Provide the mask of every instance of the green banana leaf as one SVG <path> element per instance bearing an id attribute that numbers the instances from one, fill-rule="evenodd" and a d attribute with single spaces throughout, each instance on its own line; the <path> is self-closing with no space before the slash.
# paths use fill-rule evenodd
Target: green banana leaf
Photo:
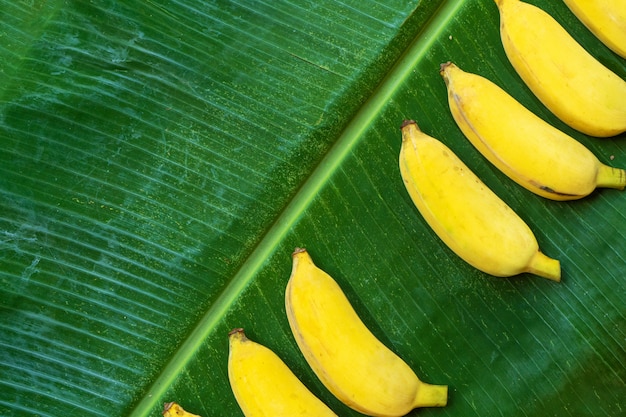
<path id="1" fill-rule="evenodd" d="M 0 416 L 160 416 L 164 402 L 175 401 L 200 416 L 243 416 L 232 394 L 227 378 L 228 330 L 242 326 L 250 338 L 274 350 L 297 376 L 340 416 L 359 416 L 332 396 L 309 369 L 290 332 L 283 307 L 293 248 L 306 247 L 317 264 L 338 280 L 364 322 L 426 382 L 450 385 L 448 406 L 415 410 L 411 416 L 626 416 L 626 317 L 624 279 L 626 271 L 626 194 L 616 190 L 599 190 L 583 200 L 565 203 L 545 200 L 515 185 L 492 166 L 467 142 L 449 114 L 439 64 L 448 61 L 494 80 L 541 117 L 585 143 L 603 163 L 626 168 L 626 135 L 601 140 L 576 133 L 551 115 L 521 82 L 501 49 L 497 6 L 490 0 L 203 1 L 199 0 L 154 1 L 2 0 L 0 8 Z M 531 226 L 544 253 L 561 261 L 563 276 L 561 284 L 526 274 L 510 279 L 491 278 L 464 263 L 434 235 L 413 205 L 401 181 L 398 166 L 401 122 L 415 119 L 423 131 L 444 141 Z M 603 63 L 626 80 L 626 62 L 601 44 L 560 1 L 532 0 L 554 16 Z"/>

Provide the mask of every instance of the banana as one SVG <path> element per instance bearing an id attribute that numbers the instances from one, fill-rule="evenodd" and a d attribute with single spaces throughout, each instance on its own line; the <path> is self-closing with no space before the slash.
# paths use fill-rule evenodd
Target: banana
<path id="1" fill-rule="evenodd" d="M 368 416 L 404 416 L 416 407 L 443 406 L 447 403 L 447 386 L 433 385 L 422 382 L 405 362 L 376 338 L 360 319 L 336 281 L 316 266 L 305 249 L 296 248 L 292 256 L 293 260 L 292 271 L 286 290 L 285 304 L 288 320 L 295 339 L 306 360 L 323 384 L 342 402 L 353 409 Z"/>
<path id="2" fill-rule="evenodd" d="M 555 200 L 572 200 L 587 196 L 598 187 L 622 189 L 626 186 L 626 172 L 603 164 L 581 143 L 552 126 L 531 112 L 502 89 L 488 79 L 462 70 L 452 63 L 442 64 L 440 72 L 447 86 L 449 106 L 453 117 L 462 131 L 479 152 L 510 178 L 527 189 L 541 196 Z"/>
<path id="3" fill-rule="evenodd" d="M 523 220 L 503 201 L 492 191 L 442 142 L 422 132 L 414 121 L 404 121 L 402 128 L 402 143 L 399 161 L 401 175 L 410 197 L 428 224 L 449 248 L 465 261 L 483 272 L 500 277 L 507 277 L 526 272 L 560 282 L 561 273 L 559 261 L 548 257 L 540 251 L 534 234 Z"/>
<path id="4" fill-rule="evenodd" d="M 164 409 L 162 413 L 164 417 L 201 417 L 198 415 L 190 413 L 183 409 L 180 405 L 175 402 L 164 403 Z"/>
<path id="5" fill-rule="evenodd" d="M 599 137 L 607 137 L 616 135 L 626 131 L 626 82 L 599 62 L 571 37 L 563 27 L 551 16 L 536 6 L 517 0 L 496 0 L 500 15 L 500 33 L 505 52 L 512 65 L 528 87 L 547 108 L 570 127 L 589 135 Z"/>
<path id="6" fill-rule="evenodd" d="M 306 387 L 292 372 L 282 360 L 270 349 L 248 339 L 240 327 L 229 332 L 229 343 L 228 374 L 231 387 L 238 404 L 246 417 L 276 417 L 280 416 L 321 417 L 337 417 L 335 413 L 311 392 Z"/>
<path id="7" fill-rule="evenodd" d="M 626 0 L 564 0 L 564 2 L 569 8 L 588 29 L 601 41 L 608 47 L 623 58 L 626 58 Z"/>

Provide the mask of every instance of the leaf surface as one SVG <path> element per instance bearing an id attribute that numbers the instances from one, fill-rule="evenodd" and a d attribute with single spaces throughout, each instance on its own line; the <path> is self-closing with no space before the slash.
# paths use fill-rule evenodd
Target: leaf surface
<path id="1" fill-rule="evenodd" d="M 284 311 L 284 293 L 294 247 L 306 247 L 318 265 L 336 278 L 371 331 L 409 363 L 424 381 L 451 386 L 448 407 L 413 411 L 415 415 L 472 416 L 593 416 L 625 413 L 626 324 L 622 281 L 626 265 L 626 200 L 619 190 L 600 190 L 583 200 L 565 203 L 543 200 L 511 182 L 478 154 L 455 125 L 447 107 L 445 87 L 437 69 L 446 60 L 492 79 L 546 120 L 583 142 L 607 165 L 626 167 L 625 135 L 599 140 L 576 133 L 553 117 L 524 86 L 506 59 L 499 39 L 497 6 L 491 1 L 345 1 L 339 2 L 117 1 L 0 1 L 0 281 L 3 290 L 0 305 L 0 414 L 7 416 L 159 416 L 164 402 L 175 401 L 200 416 L 242 415 L 231 393 L 227 378 L 228 330 L 243 326 L 250 338 L 275 350 L 311 390 L 342 416 L 358 415 L 335 400 L 308 368 L 291 335 Z M 432 233 L 410 200 L 399 175 L 400 123 L 414 118 L 425 132 L 444 141 L 533 228 L 543 252 L 562 261 L 563 281 L 559 284 L 529 275 L 508 279 L 490 278 L 462 262 Z M 626 79 L 626 64 L 591 35 L 561 2 L 532 1 L 554 16 L 605 65 Z"/>

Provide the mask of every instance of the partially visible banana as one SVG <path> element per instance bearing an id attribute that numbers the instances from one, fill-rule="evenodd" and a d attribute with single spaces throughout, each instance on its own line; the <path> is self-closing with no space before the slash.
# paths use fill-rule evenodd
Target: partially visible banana
<path id="1" fill-rule="evenodd" d="M 248 339 L 240 327 L 229 332 L 229 343 L 228 374 L 231 387 L 238 404 L 246 417 L 276 417 L 280 416 L 307 417 L 337 417 L 335 413 L 311 392 L 306 387 L 292 372 L 284 362 L 270 349 Z"/>
<path id="2" fill-rule="evenodd" d="M 433 385 L 422 382 L 405 362 L 375 337 L 360 319 L 347 298 L 335 280 L 315 265 L 306 250 L 297 248 L 292 255 L 293 261 L 292 271 L 286 290 L 286 312 L 294 337 L 306 360 L 324 385 L 341 401 L 355 410 L 369 416 L 404 416 L 416 407 L 443 406 L 447 403 L 447 386 Z"/>
<path id="3" fill-rule="evenodd" d="M 536 6 L 517 0 L 495 0 L 500 11 L 500 30 L 502 43 L 508 59 L 522 79 L 544 105 L 566 124 L 588 135 L 599 137 L 607 137 L 616 135 L 626 131 L 626 82 L 599 62 L 590 54 L 550 15 Z"/>
<path id="4" fill-rule="evenodd" d="M 523 220 L 503 201 L 492 191 L 442 142 L 422 132 L 414 121 L 405 121 L 402 127 L 402 143 L 399 160 L 400 172 L 410 197 L 426 221 L 447 246 L 468 263 L 480 270 L 494 276 L 507 277 L 527 272 L 560 282 L 561 273 L 559 261 L 548 257 L 540 251 L 534 234 Z"/>
<path id="5" fill-rule="evenodd" d="M 564 0 L 565 3 L 584 25 L 601 41 L 621 57 L 626 58 L 626 0 Z"/>
<path id="6" fill-rule="evenodd" d="M 585 197 L 597 187 L 623 189 L 626 185 L 626 171 L 603 164 L 581 143 L 552 126 L 531 112 L 496 84 L 481 76 L 463 71 L 451 62 L 441 65 L 440 72 L 447 86 L 449 106 L 454 119 L 467 138 L 491 163 L 520 185 L 537 194 L 553 200 L 571 200 Z"/>
<path id="7" fill-rule="evenodd" d="M 174 402 L 164 403 L 164 409 L 162 413 L 164 417 L 200 417 L 199 415 L 193 414 L 188 412 L 181 407 L 178 403 Z"/>

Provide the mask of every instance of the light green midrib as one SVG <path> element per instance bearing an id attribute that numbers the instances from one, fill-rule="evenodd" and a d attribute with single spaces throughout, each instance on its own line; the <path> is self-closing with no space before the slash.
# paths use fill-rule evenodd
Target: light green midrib
<path id="1" fill-rule="evenodd" d="M 190 334 L 180 346 L 141 399 L 130 413 L 128 417 L 145 417 L 153 413 L 163 396 L 240 295 L 254 278 L 293 226 L 350 153 L 357 145 L 364 134 L 389 101 L 412 73 L 413 69 L 466 0 L 449 0 L 442 5 L 434 16 L 411 44 L 342 132 L 335 144 L 326 155 L 279 216 L 215 302 L 204 315 Z"/>

